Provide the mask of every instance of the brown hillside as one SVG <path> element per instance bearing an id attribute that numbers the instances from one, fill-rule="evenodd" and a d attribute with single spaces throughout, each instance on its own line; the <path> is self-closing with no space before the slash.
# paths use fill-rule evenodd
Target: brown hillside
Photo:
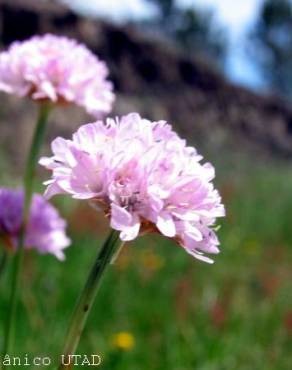
<path id="1" fill-rule="evenodd" d="M 289 157 L 292 153 L 292 109 L 284 102 L 276 97 L 264 97 L 242 88 L 233 85 L 211 67 L 195 56 L 185 55 L 172 46 L 144 35 L 132 27 L 120 27 L 79 17 L 67 9 L 56 4 L 39 1 L 0 0 L 0 38 L 3 48 L 16 39 L 24 39 L 34 34 L 50 32 L 72 36 L 85 43 L 95 52 L 108 63 L 118 96 L 113 115 L 135 111 L 153 119 L 165 119 L 174 124 L 183 135 L 196 143 L 199 147 L 217 151 L 222 149 L 241 150 L 246 147 L 261 152 L 273 152 Z M 18 99 L 1 94 L 2 103 L 0 109 L 1 133 L 0 144 L 12 154 L 16 161 L 22 161 L 22 153 L 28 142 L 28 129 L 33 121 L 32 117 L 33 105 L 22 99 Z M 83 112 L 73 108 L 64 116 L 64 110 L 60 110 L 55 114 L 50 135 L 63 134 L 69 135 L 80 123 L 88 121 Z M 15 132 L 23 138 L 23 146 L 15 145 Z"/>

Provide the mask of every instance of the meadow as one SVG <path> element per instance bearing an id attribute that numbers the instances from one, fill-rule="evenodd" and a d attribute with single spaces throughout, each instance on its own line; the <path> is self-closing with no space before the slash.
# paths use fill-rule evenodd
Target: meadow
<path id="1" fill-rule="evenodd" d="M 227 219 L 220 221 L 221 227 L 218 233 L 221 241 L 221 254 L 217 255 L 213 265 L 204 264 L 187 255 L 182 248 L 160 236 L 148 235 L 126 245 L 115 264 L 111 266 L 104 279 L 79 348 L 78 353 L 87 354 L 99 354 L 103 361 L 100 367 L 105 370 L 125 369 L 130 370 L 168 369 L 175 370 L 290 370 L 292 361 L 292 272 L 291 268 L 292 246 L 292 170 L 289 164 L 263 163 L 235 170 L 217 167 L 217 184 L 221 190 L 227 210 Z M 54 201 L 69 220 L 69 231 L 74 243 L 66 252 L 66 261 L 61 263 L 51 256 L 41 256 L 34 252 L 27 253 L 22 283 L 21 298 L 22 302 L 17 317 L 17 337 L 16 350 L 19 355 L 39 355 L 55 357 L 61 350 L 65 332 L 74 303 L 106 231 L 101 215 L 83 203 L 60 197 Z M 8 267 L 0 276 L 0 314 L 3 319 L 7 313 L 9 262 Z"/>

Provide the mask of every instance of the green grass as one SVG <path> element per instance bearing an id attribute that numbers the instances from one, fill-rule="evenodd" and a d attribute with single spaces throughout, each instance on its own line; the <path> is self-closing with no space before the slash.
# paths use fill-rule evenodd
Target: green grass
<path id="1" fill-rule="evenodd" d="M 106 276 L 87 325 L 78 353 L 99 354 L 103 357 L 102 369 L 154 370 L 290 370 L 292 362 L 292 226 L 292 172 L 287 165 L 280 168 L 274 166 L 268 169 L 257 168 L 247 174 L 229 174 L 219 180 L 229 216 L 223 221 L 219 234 L 222 244 L 222 253 L 216 257 L 215 265 L 208 265 L 193 259 L 178 246 L 158 236 L 146 236 L 126 246 L 116 265 L 112 266 Z M 102 239 L 102 226 L 94 231 L 94 222 L 83 209 L 78 217 L 81 234 L 76 232 L 76 220 L 71 220 L 71 234 L 74 240 L 73 246 L 68 249 L 66 262 L 60 263 L 50 256 L 40 256 L 33 252 L 27 254 L 22 285 L 22 303 L 18 313 L 16 354 L 43 355 L 56 356 L 61 349 L 65 331 L 76 299 Z M 131 333 L 135 339 L 135 346 L 126 352 L 120 351 L 112 345 L 112 336 L 123 331 Z M 5 322 L 9 284 L 8 280 L 9 270 L 0 279 L 0 319 Z M 60 199 L 59 204 L 65 213 L 76 212 L 73 202 Z M 96 218 L 96 224 L 101 215 L 91 216 Z"/>

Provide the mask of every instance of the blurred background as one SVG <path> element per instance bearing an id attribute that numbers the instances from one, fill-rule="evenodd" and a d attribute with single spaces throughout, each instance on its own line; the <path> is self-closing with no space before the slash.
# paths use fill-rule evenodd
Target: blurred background
<path id="1" fill-rule="evenodd" d="M 292 226 L 292 168 L 292 2 L 288 0 L 55 0 L 0 0 L 0 42 L 3 49 L 12 42 L 47 32 L 71 36 L 83 42 L 108 63 L 117 94 L 113 116 L 137 111 L 150 119 L 166 119 L 217 168 L 216 182 L 228 210 L 219 233 L 223 251 L 212 266 L 193 260 L 174 244 L 160 237 L 148 235 L 125 247 L 123 253 L 107 275 L 92 313 L 79 352 L 100 354 L 103 359 L 102 369 L 241 370 L 290 370 L 292 362 Z M 61 264 L 52 257 L 27 253 L 21 305 L 18 317 L 18 353 L 55 355 L 59 352 L 73 304 L 108 226 L 102 217 L 85 204 L 58 197 L 55 202 L 69 221 L 69 231 L 75 243 L 67 252 L 67 261 Z M 34 104 L 27 100 L 1 94 L 0 117 L 0 185 L 17 186 L 20 182 L 24 161 L 36 114 Z M 77 108 L 58 108 L 51 118 L 44 153 L 49 153 L 49 141 L 58 135 L 69 137 L 79 125 L 93 119 Z M 5 321 L 8 293 L 8 270 L 0 278 L 0 316 Z M 40 170 L 40 179 L 46 179 L 48 174 Z M 40 181 L 37 190 L 44 191 Z"/>

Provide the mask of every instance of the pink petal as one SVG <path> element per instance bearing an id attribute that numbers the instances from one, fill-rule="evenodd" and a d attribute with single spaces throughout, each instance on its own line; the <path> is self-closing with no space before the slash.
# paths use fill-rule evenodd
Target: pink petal
<path id="1" fill-rule="evenodd" d="M 132 215 L 123 208 L 113 203 L 111 206 L 111 227 L 116 230 L 124 230 L 124 228 L 130 227 L 132 224 L 133 218 L 132 220 Z"/>
<path id="2" fill-rule="evenodd" d="M 167 213 L 161 213 L 157 218 L 156 226 L 162 234 L 168 237 L 174 237 L 176 234 L 176 229 L 175 224 L 171 216 Z"/>
<path id="3" fill-rule="evenodd" d="M 140 223 L 141 222 L 137 221 L 130 227 L 123 229 L 120 235 L 121 240 L 126 241 L 134 240 L 138 235 L 139 233 L 140 227 Z"/>

